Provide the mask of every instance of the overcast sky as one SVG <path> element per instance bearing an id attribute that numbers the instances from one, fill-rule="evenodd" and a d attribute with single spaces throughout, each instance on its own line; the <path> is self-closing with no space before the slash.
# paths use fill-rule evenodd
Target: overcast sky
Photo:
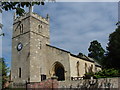
<path id="1" fill-rule="evenodd" d="M 115 30 L 116 26 L 117 25 L 115 25 L 118 20 L 118 7 L 117 2 L 96 2 L 98 3 L 92 2 L 84 2 L 86 3 L 79 2 L 73 3 L 67 2 L 63 2 L 65 3 L 47 3 L 43 6 L 35 6 L 34 8 L 34 12 L 44 17 L 46 17 L 47 12 L 48 13 L 50 17 L 50 37 L 51 45 L 58 47 L 65 50 L 69 51 L 74 54 L 78 54 L 80 52 L 87 55 L 88 53 L 88 48 L 90 44 L 90 42 L 94 40 L 98 40 L 102 45 L 104 49 L 105 49 L 108 42 L 108 38 L 110 33 L 111 33 Z M 11 59 L 11 55 L 12 33 L 13 15 L 13 11 L 8 11 L 10 12 L 3 12 L 3 17 L 2 15 L 3 21 L 3 26 L 4 24 L 3 31 L 5 34 L 5 36 L 3 38 L 3 57 L 5 58 L 9 65 L 10 66 Z"/>

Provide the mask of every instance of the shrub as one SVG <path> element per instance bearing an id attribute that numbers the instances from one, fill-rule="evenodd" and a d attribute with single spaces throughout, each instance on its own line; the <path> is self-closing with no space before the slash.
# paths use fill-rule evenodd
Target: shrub
<path id="1" fill-rule="evenodd" d="M 113 69 L 103 69 L 103 70 L 96 73 L 95 74 L 94 76 L 97 78 L 101 78 L 114 77 L 120 77 L 120 75 L 119 70 Z"/>
<path id="2" fill-rule="evenodd" d="M 95 73 L 86 73 L 83 78 L 86 79 L 90 79 L 90 77 L 97 78 L 105 78 L 116 77 L 120 77 L 120 71 L 115 69 L 104 69 L 100 71 Z"/>

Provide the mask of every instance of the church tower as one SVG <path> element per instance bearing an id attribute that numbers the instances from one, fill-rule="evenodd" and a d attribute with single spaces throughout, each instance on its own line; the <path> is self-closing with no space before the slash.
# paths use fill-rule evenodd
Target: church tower
<path id="1" fill-rule="evenodd" d="M 41 77 L 46 75 L 46 70 L 45 65 L 44 63 L 46 59 L 45 52 L 46 44 L 48 44 L 50 43 L 49 38 L 49 17 L 47 14 L 46 18 L 44 18 L 30 11 L 30 12 L 23 15 L 24 16 L 16 17 L 16 15 L 14 15 L 13 31 L 12 42 L 12 61 L 11 74 L 11 78 L 13 82 L 13 83 L 17 83 L 34 82 L 39 82 L 41 81 L 43 77 Z"/>

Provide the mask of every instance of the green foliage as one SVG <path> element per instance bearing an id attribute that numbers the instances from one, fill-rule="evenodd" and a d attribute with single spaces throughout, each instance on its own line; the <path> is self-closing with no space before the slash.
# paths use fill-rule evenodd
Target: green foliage
<path id="1" fill-rule="evenodd" d="M 44 5 L 44 2 L 2 2 L 2 6 L 1 4 L 3 10 L 7 11 L 10 10 L 16 10 L 17 15 L 21 15 L 20 16 L 24 14 L 25 10 L 24 11 L 24 7 L 28 7 L 36 5 Z"/>
<path id="2" fill-rule="evenodd" d="M 79 57 L 83 57 L 84 55 L 84 54 L 80 52 L 77 56 Z"/>
<path id="3" fill-rule="evenodd" d="M 95 73 L 87 73 L 84 75 L 84 79 L 90 79 L 90 77 L 97 78 L 107 78 L 116 77 L 120 77 L 120 71 L 115 69 L 104 69 L 100 71 Z"/>
<path id="4" fill-rule="evenodd" d="M 89 47 L 88 50 L 90 53 L 89 52 L 88 56 L 95 59 L 97 63 L 98 62 L 100 64 L 102 64 L 104 57 L 105 50 L 103 49 L 100 43 L 96 40 L 95 40 L 91 42 Z"/>
<path id="5" fill-rule="evenodd" d="M 3 88 L 5 83 L 6 83 L 8 77 L 7 73 L 8 75 L 9 69 L 6 64 L 4 58 L 0 58 L 0 70 L 2 70 L 1 74 L 2 72 L 2 86 Z"/>
<path id="6" fill-rule="evenodd" d="M 119 70 L 113 69 L 103 69 L 103 70 L 96 73 L 95 74 L 94 76 L 97 78 L 102 78 L 115 77 L 119 77 L 120 75 Z"/>
<path id="7" fill-rule="evenodd" d="M 105 63 L 106 63 L 106 67 L 109 68 L 113 68 L 120 69 L 120 25 L 114 32 L 109 35 L 109 41 L 107 49 L 107 53 Z"/>

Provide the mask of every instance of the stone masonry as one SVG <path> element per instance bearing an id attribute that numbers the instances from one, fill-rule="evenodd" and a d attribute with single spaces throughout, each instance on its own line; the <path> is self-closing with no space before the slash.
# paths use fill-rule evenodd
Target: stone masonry
<path id="1" fill-rule="evenodd" d="M 27 13 L 23 16 L 19 17 L 14 16 L 13 30 L 12 43 L 12 61 L 11 74 L 11 78 L 13 82 L 13 85 L 18 83 L 33 82 L 40 82 L 43 80 L 48 79 L 54 76 L 56 76 L 58 77 L 58 81 L 70 81 L 71 79 L 72 78 L 77 77 L 81 78 L 85 75 L 84 74 L 90 71 L 91 72 L 95 72 L 101 70 L 101 69 L 100 65 L 96 64 L 93 59 L 90 58 L 84 55 L 80 57 L 62 49 L 55 47 L 50 45 L 49 23 L 49 17 L 47 14 L 46 18 L 44 18 L 35 13 Z"/>

